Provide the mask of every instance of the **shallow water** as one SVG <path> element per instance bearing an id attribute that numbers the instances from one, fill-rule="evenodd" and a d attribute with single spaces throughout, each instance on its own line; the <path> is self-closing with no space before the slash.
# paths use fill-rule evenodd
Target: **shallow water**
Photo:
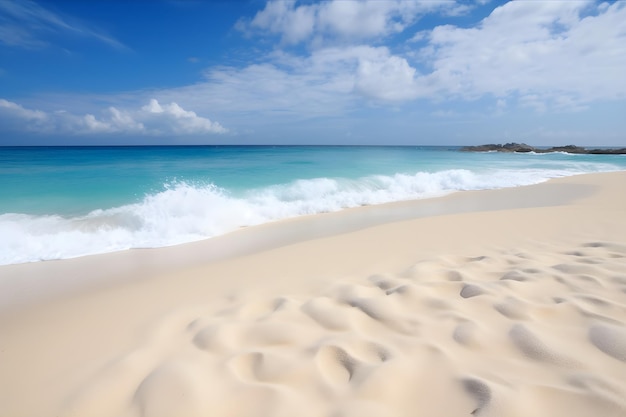
<path id="1" fill-rule="evenodd" d="M 459 152 L 456 147 L 242 146 L 174 147 L 62 147 L 0 148 L 0 264 L 6 264 L 73 257 L 140 247 L 158 247 L 203 239 L 223 234 L 238 228 L 296 216 L 341 210 L 350 207 L 438 196 L 457 191 L 500 188 L 534 184 L 556 177 L 626 169 L 626 159 L 622 156 L 592 155 L 473 153 Z"/>

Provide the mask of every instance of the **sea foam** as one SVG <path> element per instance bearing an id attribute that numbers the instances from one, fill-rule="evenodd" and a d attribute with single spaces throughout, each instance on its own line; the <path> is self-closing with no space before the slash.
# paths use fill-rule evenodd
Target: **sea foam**
<path id="1" fill-rule="evenodd" d="M 0 264 L 9 264 L 74 257 L 137 248 L 160 247 L 200 240 L 224 234 L 239 228 L 304 215 L 336 211 L 346 208 L 390 202 L 434 197 L 457 191 L 501 188 L 535 184 L 551 178 L 576 174 L 579 170 L 555 170 L 537 169 L 515 170 L 492 170 L 480 173 L 462 169 L 433 172 L 419 172 L 413 175 L 405 174 L 367 176 L 358 179 L 330 178 L 300 179 L 289 183 L 235 192 L 224 189 L 212 184 L 196 184 L 180 182 L 165 185 L 162 191 L 148 194 L 139 202 L 108 209 L 97 209 L 83 216 L 65 217 L 54 215 L 39 216 L 11 213 L 0 215 Z"/>

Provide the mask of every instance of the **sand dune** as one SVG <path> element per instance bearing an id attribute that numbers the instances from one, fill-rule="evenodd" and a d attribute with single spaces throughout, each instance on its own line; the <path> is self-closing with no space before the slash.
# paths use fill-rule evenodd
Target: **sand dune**
<path id="1" fill-rule="evenodd" d="M 173 416 L 312 416 L 347 417 L 421 416 L 626 416 L 626 219 L 626 173 L 568 178 L 567 182 L 600 185 L 596 194 L 560 206 L 462 214 L 383 225 L 337 236 L 313 240 L 155 278 L 50 301 L 5 313 L 0 322 L 3 326 L 0 415 L 160 417 Z M 73 323 L 49 322 L 44 333 L 41 321 L 45 315 Z M 425 241 L 414 236 L 430 232 L 430 226 L 439 232 Z M 45 358 L 48 341 L 48 336 L 56 356 Z"/>

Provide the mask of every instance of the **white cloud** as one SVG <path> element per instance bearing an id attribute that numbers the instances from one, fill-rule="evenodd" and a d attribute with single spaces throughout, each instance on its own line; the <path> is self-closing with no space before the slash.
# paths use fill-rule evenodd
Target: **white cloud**
<path id="1" fill-rule="evenodd" d="M 580 109 L 581 104 L 596 100 L 626 99 L 626 85 L 623 74 L 626 67 L 626 3 L 618 2 L 608 6 L 604 4 L 596 7 L 589 1 L 546 1 L 536 2 L 514 1 L 498 7 L 475 28 L 463 28 L 447 25 L 434 28 L 428 36 L 429 45 L 420 50 L 422 62 L 432 70 L 427 79 L 442 93 L 452 97 L 472 99 L 488 94 L 500 97 L 518 95 L 524 105 L 543 110 L 549 107 Z"/>
<path id="2" fill-rule="evenodd" d="M 390 101 L 402 101 L 414 99 L 420 95 L 419 89 L 416 79 L 416 72 L 415 68 L 411 67 L 405 59 L 400 57 L 391 55 L 385 50 L 373 59 L 371 58 L 363 58 L 359 60 L 357 74 L 356 87 L 358 91 L 374 99 Z"/>
<path id="3" fill-rule="evenodd" d="M 151 99 L 148 105 L 142 107 L 139 117 L 148 122 L 158 131 L 169 131 L 179 134 L 225 133 L 228 131 L 218 123 L 199 116 L 195 112 L 185 110 L 174 102 L 162 106 L 156 99 Z"/>
<path id="4" fill-rule="evenodd" d="M 302 57 L 281 52 L 271 56 L 269 62 L 251 65 L 243 68 L 223 67 L 210 69 L 207 73 L 207 81 L 188 87 L 160 91 L 156 96 L 163 100 L 181 102 L 196 108 L 219 108 L 221 112 L 248 116 L 252 114 L 264 117 L 306 118 L 322 116 L 335 116 L 347 113 L 365 100 L 399 102 L 427 94 L 419 81 L 417 71 L 403 58 L 393 54 L 385 47 L 361 46 L 323 48 L 314 51 L 308 56 Z"/>
<path id="5" fill-rule="evenodd" d="M 144 124 L 135 120 L 128 112 L 119 110 L 114 107 L 109 107 L 110 116 L 108 124 L 113 127 L 113 130 L 119 131 L 136 132 L 140 132 L 145 130 Z"/>
<path id="6" fill-rule="evenodd" d="M 174 101 L 193 108 L 201 109 L 210 108 L 219 109 L 220 114 L 226 114 L 244 121 L 251 118 L 264 119 L 271 117 L 279 117 L 297 119 L 321 116 L 334 116 L 343 113 L 352 106 L 354 83 L 354 75 L 357 64 L 357 59 L 344 56 L 340 50 L 323 50 L 305 58 L 283 54 L 275 55 L 270 62 L 250 65 L 244 68 L 228 67 L 212 68 L 206 72 L 206 81 L 190 86 L 159 91 L 155 95 L 160 101 Z"/>
<path id="7" fill-rule="evenodd" d="M 626 67 L 626 3 L 596 4 L 590 0 L 578 1 L 514 1 L 495 8 L 491 14 L 471 28 L 444 25 L 417 32 L 406 46 L 418 41 L 423 46 L 404 55 L 390 52 L 389 48 L 363 45 L 315 49 L 306 57 L 276 54 L 264 65 L 228 70 L 228 84 L 234 87 L 262 68 L 268 71 L 264 74 L 257 74 L 260 86 L 246 83 L 244 94 L 231 90 L 232 96 L 247 96 L 249 91 L 270 90 L 263 99 L 271 103 L 280 98 L 284 107 L 298 108 L 298 98 L 287 95 L 295 90 L 303 96 L 322 91 L 319 86 L 329 87 L 336 80 L 341 80 L 341 88 L 325 88 L 323 102 L 329 102 L 333 94 L 343 105 L 355 104 L 359 96 L 382 102 L 399 102 L 419 99 L 472 101 L 488 95 L 506 101 L 509 109 L 516 104 L 543 112 L 548 110 L 577 111 L 585 109 L 588 103 L 599 100 L 618 100 L 626 97 L 623 72 Z M 260 29 L 281 35 L 284 43 L 297 43 L 329 36 L 354 41 L 369 39 L 405 30 L 420 14 L 430 11 L 453 13 L 466 4 L 451 2 L 375 1 L 332 1 L 301 5 L 294 0 L 269 2 L 247 25 L 248 29 Z M 220 90 L 220 70 L 212 70 L 211 90 Z"/>
<path id="8" fill-rule="evenodd" d="M 81 116 L 64 112 L 56 112 L 57 118 L 56 130 L 65 131 L 71 133 L 85 134 L 94 133 L 151 133 L 143 124 L 135 119 L 140 114 L 131 115 L 129 111 L 120 110 L 115 107 L 110 107 L 103 112 L 102 117 L 98 118 L 92 114 L 86 114 Z"/>
<path id="9" fill-rule="evenodd" d="M 293 44 L 311 40 L 320 41 L 325 39 L 354 40 L 358 41 L 375 38 L 401 32 L 407 27 L 412 24 L 422 15 L 430 12 L 439 11 L 458 14 L 461 10 L 455 1 L 379 0 L 331 0 L 318 3 L 298 5 L 296 0 L 274 0 L 268 2 L 263 10 L 259 11 L 251 21 L 240 20 L 237 26 L 240 30 L 253 32 L 257 34 L 267 32 L 279 35 L 284 43 Z M 467 10 L 465 5 L 462 10 Z"/>
<path id="10" fill-rule="evenodd" d="M 471 27 L 447 25 L 420 31 L 413 41 L 403 45 L 375 46 L 366 44 L 367 40 L 402 31 L 411 38 L 406 28 L 425 11 L 416 9 L 418 2 L 382 1 L 333 1 L 298 5 L 295 1 L 271 2 L 249 22 L 240 24 L 251 30 L 270 31 L 289 43 L 313 42 L 317 39 L 336 38 L 345 42 L 316 42 L 312 48 L 294 48 L 288 52 L 276 50 L 242 67 L 212 67 L 205 70 L 205 79 L 192 85 L 168 89 L 132 92 L 117 96 L 97 97 L 70 97 L 79 103 L 108 102 L 108 106 L 99 112 L 77 103 L 65 113 L 39 112 L 5 101 L 0 103 L 0 112 L 24 119 L 30 114 L 34 122 L 21 124 L 31 129 L 61 132 L 104 133 L 126 132 L 147 135 L 221 133 L 227 131 L 220 124 L 199 115 L 211 115 L 239 132 L 274 128 L 282 123 L 305 126 L 301 121 L 337 121 L 374 113 L 387 104 L 397 110 L 402 103 L 416 115 L 445 115 L 426 108 L 432 102 L 445 102 L 446 116 L 461 114 L 471 108 L 477 114 L 489 113 L 509 117 L 520 114 L 589 110 L 595 102 L 626 99 L 626 85 L 623 74 L 626 63 L 626 3 L 598 4 L 587 1 L 515 1 L 496 7 L 490 15 Z M 418 7 L 437 7 L 436 12 L 452 13 L 459 3 L 424 2 Z M 30 108 L 50 108 L 37 103 Z"/>
<path id="11" fill-rule="evenodd" d="M 47 118 L 46 113 L 37 110 L 33 110 L 27 109 L 22 106 L 18 104 L 4 99 L 0 99 L 0 111 L 16 118 L 33 122 L 44 122 Z"/>
<path id="12" fill-rule="evenodd" d="M 249 24 L 250 29 L 255 29 L 268 30 L 273 33 L 277 33 L 282 34 L 284 40 L 288 43 L 298 43 L 308 38 L 313 33 L 316 17 L 317 5 L 310 5 L 295 7 L 295 0 L 285 0 L 283 1 L 274 1 L 268 2 L 263 10 L 257 13 Z M 243 30 L 247 29 L 248 25 L 241 20 L 237 26 Z"/>
<path id="13" fill-rule="evenodd" d="M 27 109 L 16 103 L 0 99 L 0 119 L 4 118 L 7 125 L 22 126 L 24 121 L 34 122 L 26 126 L 26 130 L 51 133 L 90 134 L 119 133 L 128 134 L 163 135 L 168 134 L 191 135 L 221 133 L 227 133 L 226 129 L 218 123 L 199 116 L 194 111 L 187 111 L 174 102 L 162 106 L 156 99 L 152 99 L 149 103 L 138 110 L 122 110 L 115 107 L 110 107 L 102 112 L 102 117 L 97 117 L 93 114 L 87 114 L 81 115 L 64 111 L 46 112 L 39 110 Z"/>

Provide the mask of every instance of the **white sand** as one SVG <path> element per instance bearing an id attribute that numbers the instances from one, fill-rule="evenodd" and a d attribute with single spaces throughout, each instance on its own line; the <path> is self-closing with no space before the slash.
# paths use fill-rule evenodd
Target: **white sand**
<path id="1" fill-rule="evenodd" d="M 461 193 L 435 200 L 371 207 L 252 228 L 218 239 L 180 247 L 126 252 L 61 261 L 0 267 L 0 416 L 189 416 L 483 416 L 626 416 L 626 172 L 572 177 L 520 189 Z"/>

